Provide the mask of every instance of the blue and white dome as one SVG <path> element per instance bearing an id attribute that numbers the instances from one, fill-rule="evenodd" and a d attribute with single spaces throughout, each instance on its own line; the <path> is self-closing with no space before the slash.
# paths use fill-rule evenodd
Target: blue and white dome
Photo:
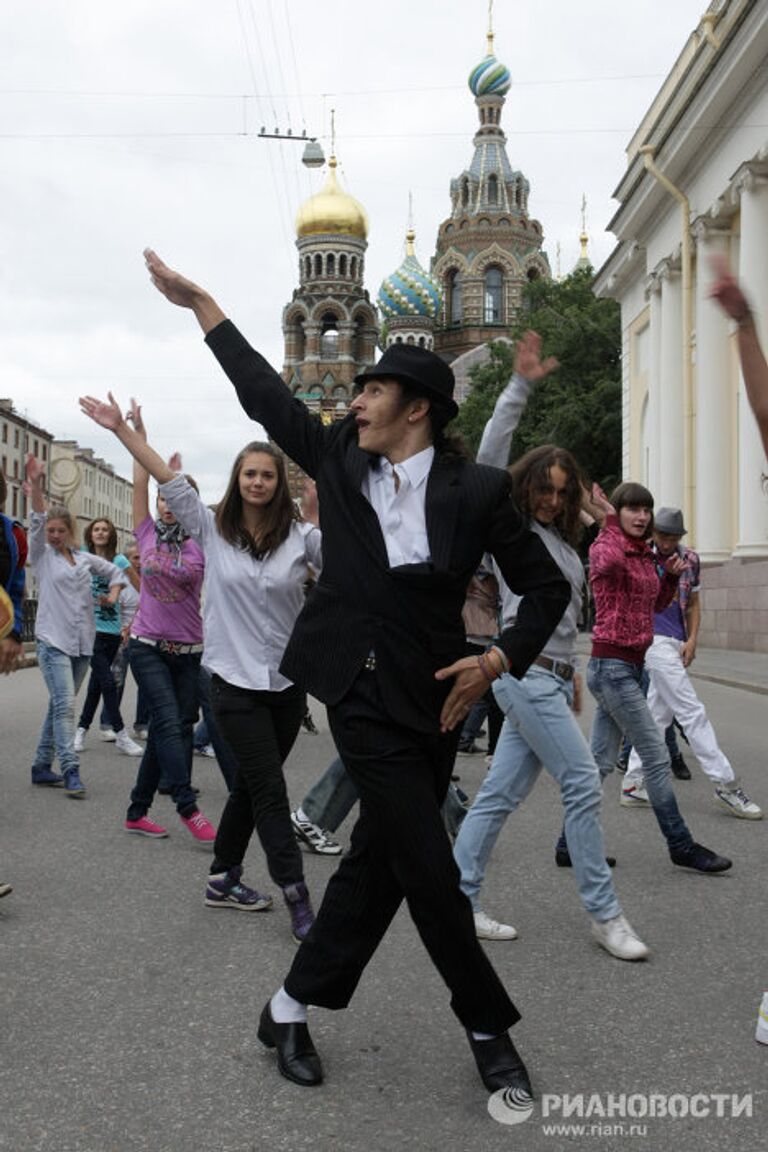
<path id="1" fill-rule="evenodd" d="M 503 96 L 509 91 L 512 81 L 510 71 L 490 53 L 471 71 L 468 80 L 469 87 L 475 97 L 491 95 Z"/>
<path id="2" fill-rule="evenodd" d="M 431 321 L 437 317 L 441 303 L 441 290 L 439 284 L 421 266 L 415 255 L 413 244 L 415 233 L 410 229 L 406 235 L 406 256 L 400 267 L 383 281 L 379 290 L 377 302 L 382 314 L 386 320 L 409 317 L 423 317 Z"/>

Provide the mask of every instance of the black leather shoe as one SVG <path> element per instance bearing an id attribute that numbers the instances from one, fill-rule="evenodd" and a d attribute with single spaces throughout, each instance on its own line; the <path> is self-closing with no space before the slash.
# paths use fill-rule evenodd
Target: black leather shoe
<path id="1" fill-rule="evenodd" d="M 507 1032 L 488 1040 L 475 1040 L 468 1030 L 468 1038 L 482 1081 L 490 1093 L 503 1088 L 509 1088 L 516 1092 L 519 1097 L 524 1095 L 533 1100 L 533 1094 L 529 1075 Z"/>
<path id="2" fill-rule="evenodd" d="M 683 754 L 679 754 L 671 759 L 671 770 L 675 778 L 682 780 L 691 780 L 691 773 L 682 755 Z"/>
<path id="3" fill-rule="evenodd" d="M 572 861 L 569 851 L 560 849 L 556 849 L 555 854 L 555 862 L 558 867 L 572 867 Z M 615 867 L 617 862 L 615 857 L 606 855 L 605 859 L 607 865 L 611 868 Z"/>
<path id="4" fill-rule="evenodd" d="M 670 855 L 672 862 L 676 865 L 700 872 L 707 873 L 718 873 L 726 871 L 732 867 L 732 861 L 728 858 L 719 855 L 697 843 L 693 842 L 687 847 L 671 851 Z"/>
<path id="5" fill-rule="evenodd" d="M 294 1023 L 284 1024 L 276 1023 L 272 1018 L 270 1001 L 268 1001 L 261 1014 L 257 1035 L 259 1040 L 266 1048 L 276 1048 L 278 1069 L 283 1076 L 300 1086 L 312 1086 L 320 1084 L 323 1079 L 322 1067 L 308 1031 L 307 1023 Z"/>

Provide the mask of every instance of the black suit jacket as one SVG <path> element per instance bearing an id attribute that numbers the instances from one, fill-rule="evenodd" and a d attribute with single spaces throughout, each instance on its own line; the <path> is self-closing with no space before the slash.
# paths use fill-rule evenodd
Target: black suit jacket
<path id="1" fill-rule="evenodd" d="M 467 586 L 485 551 L 493 553 L 510 588 L 523 596 L 515 626 L 503 632 L 499 641 L 514 675 L 521 677 L 549 637 L 570 600 L 570 587 L 539 538 L 526 526 L 511 498 L 508 473 L 445 454 L 436 454 L 427 482 L 425 508 L 431 563 L 390 568 L 378 517 L 360 489 L 367 470 L 379 462 L 359 448 L 354 416 L 326 426 L 291 395 L 282 380 L 261 355 L 255 352 L 230 321 L 223 321 L 205 339 L 234 385 L 246 413 L 265 427 L 272 438 L 317 484 L 323 540 L 323 571 L 295 626 L 279 670 L 326 704 L 335 705 L 345 696 L 372 650 L 376 653 L 378 679 L 390 715 L 410 727 L 433 734 L 439 727 L 439 713 L 451 684 L 435 681 L 434 672 L 464 655 L 465 634 L 461 614 Z"/>

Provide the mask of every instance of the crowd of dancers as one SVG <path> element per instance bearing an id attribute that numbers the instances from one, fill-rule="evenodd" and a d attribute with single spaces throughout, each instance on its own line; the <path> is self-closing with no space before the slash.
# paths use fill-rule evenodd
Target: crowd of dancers
<path id="1" fill-rule="evenodd" d="M 120 555 L 114 525 L 103 517 L 90 523 L 79 548 L 70 511 L 47 504 L 45 468 L 28 457 L 29 533 L 3 516 L 0 555 L 0 670 L 10 672 L 22 661 L 21 610 L 27 549 L 38 585 L 37 657 L 50 699 L 32 766 L 32 783 L 81 801 L 87 795 L 79 761 L 101 701 L 100 736 L 139 764 L 123 822 L 126 833 L 160 840 L 170 834 L 150 813 L 158 791 L 170 794 L 185 834 L 213 854 L 201 891 L 208 907 L 257 912 L 270 910 L 273 897 L 245 882 L 242 863 L 255 830 L 299 948 L 283 983 L 263 1005 L 257 1036 L 276 1053 L 280 1073 L 302 1086 L 320 1084 L 324 1072 L 307 1026 L 307 1005 L 344 1008 L 403 899 L 450 996 L 485 1086 L 529 1098 L 531 1079 L 507 1031 L 520 1017 L 479 941 L 514 939 L 516 930 L 485 911 L 480 898 L 487 866 L 504 822 L 527 798 L 543 767 L 559 786 L 565 820 L 554 853 L 557 866 L 571 867 L 596 942 L 619 960 L 640 961 L 650 954 L 619 903 L 601 826 L 602 781 L 618 764 L 625 769 L 621 805 L 652 808 L 673 865 L 711 874 L 728 870 L 732 861 L 696 841 L 680 811 L 665 731 L 676 720 L 714 787 L 713 800 L 732 816 L 754 821 L 763 815 L 736 777 L 688 677 L 700 627 L 699 564 L 677 507 L 654 508 L 653 495 L 640 483 L 622 482 L 610 496 L 586 480 L 570 452 L 544 444 L 507 467 L 511 440 L 531 391 L 557 364 L 542 358 L 539 337 L 528 332 L 517 345 L 514 375 L 496 403 L 474 463 L 445 427 L 456 414 L 451 368 L 427 350 L 396 344 L 359 377 L 348 417 L 329 427 L 310 415 L 206 292 L 146 252 L 152 282 L 172 303 L 192 311 L 247 414 L 266 428 L 271 440 L 250 442 L 236 455 L 222 499 L 208 508 L 177 455 L 167 462 L 150 445 L 139 404 L 122 411 L 113 396 L 80 398 L 81 411 L 116 437 L 133 457 L 134 544 Z M 307 692 L 325 704 L 338 757 L 292 812 L 282 769 L 307 715 Z M 738 324 L 745 382 L 764 440 L 768 443 L 768 374 L 745 297 L 725 268 L 720 268 L 713 294 Z M 200 706 L 228 791 L 218 828 L 202 813 L 190 771 Z M 586 682 L 597 706 L 589 743 L 578 724 L 584 686 L 575 649 L 587 578 L 578 548 L 586 531 L 595 619 Z M 471 805 L 451 782 L 457 751 L 473 752 L 478 709 L 489 711 L 490 767 Z M 332 835 L 359 801 L 351 842 L 314 913 L 303 869 L 301 848 L 337 858 L 343 851 Z M 291 498 L 283 452 L 313 478 L 300 512 Z M 127 666 L 139 686 L 133 739 L 120 712 Z M 77 723 L 74 700 L 90 668 L 90 679 Z M 156 507 L 150 511 L 149 479 L 157 483 Z"/>

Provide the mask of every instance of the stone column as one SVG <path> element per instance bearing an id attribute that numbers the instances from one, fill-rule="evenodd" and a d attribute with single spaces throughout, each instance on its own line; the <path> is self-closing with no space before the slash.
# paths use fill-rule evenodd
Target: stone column
<path id="1" fill-rule="evenodd" d="M 760 338 L 764 349 L 768 340 L 768 178 L 747 164 L 736 183 L 741 193 L 741 230 L 738 274 L 753 308 Z M 743 385 L 740 379 L 738 414 L 739 465 L 738 470 L 739 498 L 739 520 L 738 543 L 735 553 L 739 557 L 768 555 L 768 501 L 761 480 L 768 468 L 760 437 Z"/>
<path id="2" fill-rule="evenodd" d="M 647 459 L 641 462 L 641 476 L 645 477 L 644 481 L 652 493 L 658 492 L 661 480 L 659 463 L 660 455 L 661 415 L 661 326 L 662 322 L 661 299 L 661 281 L 654 273 L 649 279 L 647 290 L 650 310 L 648 362 L 648 402 L 644 438 L 648 453 Z"/>
<path id="3" fill-rule="evenodd" d="M 714 253 L 729 256 L 730 228 L 728 223 L 717 224 L 706 218 L 702 218 L 693 225 L 693 233 L 697 244 L 694 319 L 696 338 L 695 397 L 695 522 L 688 540 L 706 562 L 724 561 L 730 556 L 733 544 L 732 506 L 735 472 L 730 381 L 729 322 L 720 309 L 708 296 L 711 279 L 709 260 Z"/>
<path id="4" fill-rule="evenodd" d="M 658 485 L 653 494 L 657 505 L 684 506 L 684 432 L 682 362 L 682 289 L 680 271 L 666 260 L 660 269 L 661 285 L 661 323 L 659 357 L 659 436 Z"/>

